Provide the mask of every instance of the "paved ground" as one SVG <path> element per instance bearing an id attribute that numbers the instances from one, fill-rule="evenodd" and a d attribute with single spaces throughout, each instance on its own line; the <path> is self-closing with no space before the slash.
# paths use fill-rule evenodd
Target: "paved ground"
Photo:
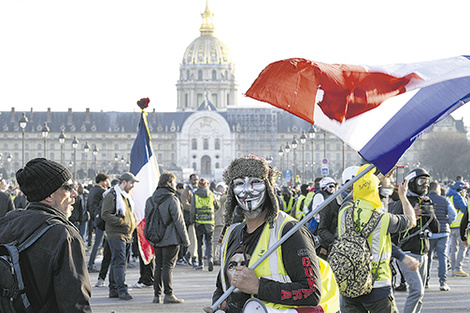
<path id="1" fill-rule="evenodd" d="M 98 273 L 91 273 L 90 277 L 92 285 L 92 308 L 94 313 L 102 313 L 167 312 L 174 312 L 201 313 L 204 306 L 210 306 L 212 293 L 214 289 L 216 276 L 220 268 L 216 265 L 213 272 L 203 271 L 197 271 L 187 266 L 176 266 L 173 276 L 173 285 L 176 296 L 185 300 L 184 304 L 151 304 L 153 297 L 153 288 L 133 289 L 128 291 L 135 299 L 128 301 L 116 299 L 109 299 L 107 287 L 101 288 L 93 287 L 97 280 Z M 451 288 L 448 292 L 440 292 L 437 275 L 437 262 L 434 262 L 430 285 L 425 294 L 424 301 L 423 313 L 458 312 L 470 312 L 470 278 L 464 278 L 450 277 L 448 283 Z M 127 274 L 127 282 L 129 286 L 136 282 L 139 277 L 138 263 L 135 268 L 129 268 Z M 398 309 L 402 311 L 407 293 L 397 292 L 396 297 Z M 468 262 L 466 258 L 464 267 L 468 269 Z M 100 255 L 96 261 L 99 268 Z"/>

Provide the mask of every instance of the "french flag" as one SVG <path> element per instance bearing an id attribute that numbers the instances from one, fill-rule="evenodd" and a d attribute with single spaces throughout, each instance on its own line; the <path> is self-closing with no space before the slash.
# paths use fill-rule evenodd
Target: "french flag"
<path id="1" fill-rule="evenodd" d="M 152 259 L 154 255 L 154 250 L 144 235 L 145 219 L 145 205 L 146 201 L 153 193 L 157 186 L 159 178 L 159 173 L 158 164 L 152 146 L 146 115 L 148 114 L 142 109 L 137 136 L 131 150 L 130 159 L 130 172 L 135 175 L 139 182 L 135 184 L 131 191 L 134 201 L 134 211 L 138 222 L 137 231 L 139 242 L 139 247 L 142 258 L 145 264 L 148 264 Z"/>
<path id="2" fill-rule="evenodd" d="M 433 125 L 441 120 L 470 100 L 470 56 L 458 56 L 446 59 L 417 63 L 377 66 L 330 64 L 295 58 L 274 62 L 265 68 L 246 93 L 248 97 L 271 104 L 287 111 L 338 136 L 361 155 L 367 161 L 375 164 L 382 173 L 388 173 L 414 141 Z"/>

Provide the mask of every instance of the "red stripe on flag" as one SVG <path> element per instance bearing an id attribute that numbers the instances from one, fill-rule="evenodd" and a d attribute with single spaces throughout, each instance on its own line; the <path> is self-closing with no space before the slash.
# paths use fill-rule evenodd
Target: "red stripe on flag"
<path id="1" fill-rule="evenodd" d="M 146 265 L 150 263 L 154 256 L 154 249 L 152 245 L 150 243 L 145 237 L 144 232 L 145 223 L 145 219 L 143 219 L 137 226 L 137 233 L 138 237 L 140 254 L 143 259 L 144 263 Z"/>

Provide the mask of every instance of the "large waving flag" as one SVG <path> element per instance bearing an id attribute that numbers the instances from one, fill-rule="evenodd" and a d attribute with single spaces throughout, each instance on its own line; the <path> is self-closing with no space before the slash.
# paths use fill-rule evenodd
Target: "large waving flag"
<path id="1" fill-rule="evenodd" d="M 154 192 L 158 184 L 159 176 L 158 164 L 152 147 L 150 134 L 149 132 L 145 109 L 150 101 L 147 97 L 138 101 L 138 105 L 142 109 L 138 132 L 131 151 L 130 160 L 130 172 L 134 174 L 139 181 L 131 191 L 135 203 L 134 210 L 138 222 L 137 231 L 139 242 L 139 247 L 142 258 L 145 264 L 148 264 L 154 256 L 154 250 L 144 235 L 145 219 L 145 205 L 146 201 Z"/>
<path id="2" fill-rule="evenodd" d="M 357 151 L 366 160 L 374 164 L 384 173 L 388 173 L 414 141 L 431 126 L 444 118 L 470 100 L 470 56 L 459 56 L 446 59 L 419 63 L 378 66 L 361 66 L 337 64 L 328 64 L 296 58 L 278 61 L 269 65 L 263 70 L 247 92 L 246 96 L 268 103 L 285 110 L 325 130 L 335 134 Z"/>

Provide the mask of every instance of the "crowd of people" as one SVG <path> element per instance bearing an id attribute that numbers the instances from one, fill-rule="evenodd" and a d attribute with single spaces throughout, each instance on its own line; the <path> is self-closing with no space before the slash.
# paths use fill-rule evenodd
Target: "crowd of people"
<path id="1" fill-rule="evenodd" d="M 312 183 L 280 187 L 277 170 L 261 158 L 249 156 L 234 159 L 225 172 L 223 182 L 210 182 L 196 174 L 189 175 L 187 182 L 178 182 L 174 174 L 167 172 L 161 174 L 156 189 L 145 205 L 145 221 L 158 218 L 165 228 L 159 239 L 150 242 L 155 251 L 155 257 L 147 265 L 140 256 L 138 247 L 137 224 L 131 191 L 139 182 L 133 174 L 126 172 L 113 181 L 104 173 L 97 174 L 94 185 L 74 184 L 70 171 L 58 163 L 40 158 L 31 160 L 17 174 L 18 188 L 8 187 L 3 179 L 0 183 L 0 244 L 23 239 L 47 219 L 57 220 L 58 225 L 23 254 L 22 262 L 31 266 L 25 283 L 26 292 L 35 311 L 62 312 L 90 312 L 91 285 L 88 273 L 99 272 L 95 287 L 104 288 L 108 277 L 109 297 L 128 301 L 132 299 L 126 281 L 126 267 L 132 265 L 131 259 L 139 259 L 140 277 L 132 288 L 154 288 L 153 303 L 183 303 L 183 299 L 176 297 L 172 284 L 173 269 L 176 265 L 189 266 L 199 271 L 213 271 L 215 266 L 220 266 L 213 297 L 213 304 L 233 285 L 234 291 L 214 308 L 206 306 L 205 311 L 241 312 L 254 297 L 271 310 L 286 310 L 309 307 L 326 312 L 398 312 L 394 299 L 394 292 L 409 292 L 402 312 L 422 312 L 424 291 L 429 287 L 433 259 L 437 260 L 440 291 L 449 291 L 448 276 L 469 277 L 462 262 L 467 254 L 468 198 L 468 184 L 459 176 L 455 181 L 435 182 L 424 168 L 415 168 L 407 174 L 404 182 L 396 182 L 393 175 L 384 175 L 372 171 L 364 175 L 340 194 L 336 192 L 366 167 L 352 166 L 345 169 L 339 181 L 331 177 L 318 177 Z M 360 232 L 376 214 L 380 219 L 368 238 L 372 255 L 373 287 L 367 294 L 351 297 L 341 294 L 328 262 L 333 243 L 346 233 L 350 218 L 356 232 Z M 301 221 L 310 218 L 277 248 L 275 244 Z M 256 269 L 249 269 L 271 248 L 271 254 Z M 30 261 L 45 249 L 48 253 L 35 263 Z M 38 289 L 36 282 L 40 279 L 46 281 L 48 288 Z M 99 268 L 94 264 L 99 253 L 104 255 Z M 41 276 L 34 270 L 40 266 L 43 270 Z M 63 287 L 63 295 L 55 290 Z"/>

